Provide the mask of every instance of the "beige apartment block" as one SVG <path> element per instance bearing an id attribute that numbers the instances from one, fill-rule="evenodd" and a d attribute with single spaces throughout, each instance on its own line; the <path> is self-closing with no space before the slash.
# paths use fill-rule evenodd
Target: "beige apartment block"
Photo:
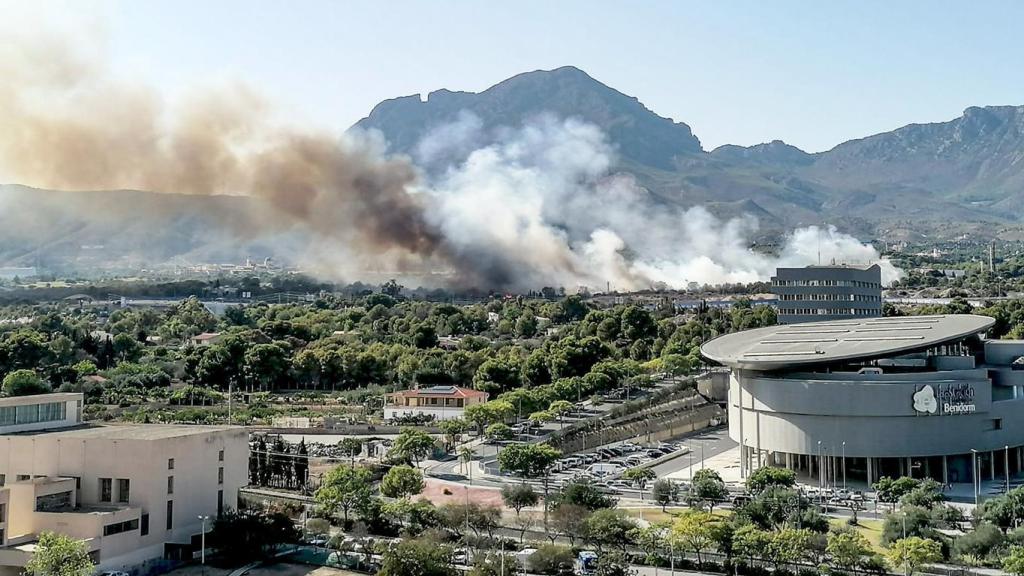
<path id="1" fill-rule="evenodd" d="M 199 549 L 203 515 L 213 519 L 224 510 L 236 507 L 238 490 L 247 483 L 248 455 L 248 433 L 241 427 L 142 424 L 138 425 L 96 425 L 81 423 L 82 394 L 51 394 L 0 399 L 0 574 L 19 574 L 31 555 L 36 540 L 42 531 L 60 532 L 85 542 L 101 570 L 147 572 L 165 561 L 191 558 Z"/>

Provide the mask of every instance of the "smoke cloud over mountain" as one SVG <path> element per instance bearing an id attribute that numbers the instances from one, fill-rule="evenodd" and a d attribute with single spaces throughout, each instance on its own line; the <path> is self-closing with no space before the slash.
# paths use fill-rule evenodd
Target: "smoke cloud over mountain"
<path id="1" fill-rule="evenodd" d="M 778 257 L 749 251 L 747 240 L 758 224 L 751 218 L 719 221 L 703 208 L 667 209 L 629 176 L 614 173 L 615 148 L 597 127 L 575 120 L 543 115 L 519 127 L 490 129 L 470 113 L 434 130 L 416 146 L 415 158 L 388 155 L 378 133 L 351 133 L 341 136 L 277 124 L 266 103 L 251 90 L 234 85 L 171 105 L 147 88 L 115 81 L 97 62 L 64 45 L 0 44 L 0 72 L 8 88 L 0 91 L 0 178 L 37 187 L 70 190 L 140 189 L 179 194 L 254 196 L 263 206 L 250 221 L 225 223 L 225 228 L 247 237 L 298 229 L 311 237 L 304 263 L 325 275 L 352 281 L 368 266 L 415 272 L 441 271 L 448 284 L 489 289 L 528 289 L 542 286 L 639 288 L 765 280 L 778 265 L 805 265 L 819 261 L 863 262 L 879 260 L 877 251 L 832 228 L 805 227 L 789 234 Z M 897 272 L 885 262 L 887 281 Z"/>

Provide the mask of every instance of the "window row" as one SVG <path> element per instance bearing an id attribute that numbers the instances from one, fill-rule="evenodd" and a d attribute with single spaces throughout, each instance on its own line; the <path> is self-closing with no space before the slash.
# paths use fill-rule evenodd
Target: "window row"
<path id="1" fill-rule="evenodd" d="M 785 301 L 849 301 L 872 302 L 881 302 L 881 297 L 877 295 L 851 294 L 780 294 L 778 300 Z"/>
<path id="2" fill-rule="evenodd" d="M 61 402 L 0 407 L 0 426 L 7 426 L 19 424 L 29 424 L 43 422 L 59 421 L 66 419 L 66 403 Z"/>
<path id="3" fill-rule="evenodd" d="M 822 286 L 845 287 L 881 288 L 880 283 L 851 280 L 788 280 L 772 279 L 772 286 Z"/>
<path id="4" fill-rule="evenodd" d="M 103 535 L 105 536 L 109 536 L 125 532 L 137 530 L 139 527 L 139 519 L 133 519 L 132 520 L 111 524 L 104 526 Z"/>
<path id="5" fill-rule="evenodd" d="M 784 315 L 821 315 L 844 316 L 879 316 L 879 309 L 841 308 L 798 308 L 788 309 L 779 309 L 779 314 Z"/>

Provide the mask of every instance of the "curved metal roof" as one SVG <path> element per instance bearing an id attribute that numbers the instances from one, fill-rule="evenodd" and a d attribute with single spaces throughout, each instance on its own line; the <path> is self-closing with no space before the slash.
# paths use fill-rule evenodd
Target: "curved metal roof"
<path id="1" fill-rule="evenodd" d="M 934 315 L 838 320 L 772 326 L 725 335 L 704 343 L 700 352 L 707 358 L 735 368 L 767 370 L 882 357 L 928 348 L 940 344 L 959 340 L 986 330 L 994 324 L 994 318 L 976 315 Z"/>

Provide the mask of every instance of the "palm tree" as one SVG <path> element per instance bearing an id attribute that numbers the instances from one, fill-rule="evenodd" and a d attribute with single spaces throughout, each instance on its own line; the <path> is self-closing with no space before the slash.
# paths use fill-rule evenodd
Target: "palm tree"
<path id="1" fill-rule="evenodd" d="M 468 472 L 470 469 L 470 463 L 474 456 L 474 452 L 469 446 L 465 446 L 459 449 L 460 471 L 461 473 L 463 470 L 463 466 L 464 464 Z"/>

